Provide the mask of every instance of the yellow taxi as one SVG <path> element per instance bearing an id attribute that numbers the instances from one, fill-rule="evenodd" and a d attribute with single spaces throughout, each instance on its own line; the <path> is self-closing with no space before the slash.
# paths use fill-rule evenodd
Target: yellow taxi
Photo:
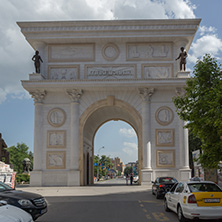
<path id="1" fill-rule="evenodd" d="M 222 189 L 218 185 L 213 182 L 209 181 L 190 181 L 188 182 L 179 182 L 174 185 L 169 192 L 165 194 L 164 201 L 164 207 L 165 211 L 172 211 L 177 213 L 179 222 L 183 222 L 187 219 L 222 219 Z"/>

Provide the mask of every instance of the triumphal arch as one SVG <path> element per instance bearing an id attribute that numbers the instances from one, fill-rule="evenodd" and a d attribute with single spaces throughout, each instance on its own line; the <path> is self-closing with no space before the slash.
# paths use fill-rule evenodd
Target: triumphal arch
<path id="1" fill-rule="evenodd" d="M 79 186 L 93 183 L 93 162 L 94 148 L 94 137 L 99 127 L 104 123 L 110 120 L 122 120 L 133 126 L 138 138 L 138 152 L 140 183 L 147 186 L 158 176 L 172 176 L 180 180 L 187 180 L 190 176 L 188 149 L 188 131 L 183 128 L 184 122 L 180 120 L 175 110 L 172 98 L 178 95 L 182 96 L 189 72 L 179 70 L 179 61 L 175 61 L 182 46 L 188 51 L 200 23 L 199 19 L 173 20 L 121 20 L 99 21 L 25 22 L 17 22 L 27 41 L 33 48 L 33 54 L 38 51 L 43 63 L 40 61 L 40 72 L 29 74 L 29 80 L 22 81 L 23 87 L 32 95 L 35 105 L 34 150 L 34 169 L 31 174 L 31 186 Z"/>

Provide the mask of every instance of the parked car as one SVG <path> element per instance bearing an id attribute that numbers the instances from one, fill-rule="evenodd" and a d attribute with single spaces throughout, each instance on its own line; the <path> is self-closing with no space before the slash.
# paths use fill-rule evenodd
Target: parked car
<path id="1" fill-rule="evenodd" d="M 178 182 L 175 178 L 171 177 L 157 177 L 155 181 L 153 182 L 152 180 L 153 185 L 152 186 L 152 194 L 157 196 L 156 197 L 157 199 L 162 198 L 163 198 L 165 194 L 169 191 L 174 184 Z"/>
<path id="2" fill-rule="evenodd" d="M 0 200 L 4 200 L 9 204 L 20 208 L 31 214 L 31 215 L 34 221 L 35 220 L 39 217 L 47 212 L 47 204 L 45 200 L 41 195 L 29 192 L 19 191 L 16 190 L 1 182 L 0 183 Z"/>
<path id="3" fill-rule="evenodd" d="M 222 219 L 222 189 L 213 182 L 207 181 L 190 181 L 188 182 L 180 182 L 174 185 L 171 189 L 165 196 L 164 201 L 164 207 L 166 212 L 171 210 L 176 213 L 177 213 L 179 221 L 183 222 L 187 219 L 212 219 Z"/>
<path id="4" fill-rule="evenodd" d="M 23 210 L 17 207 L 7 204 L 7 202 L 5 201 L 0 201 L 0 221 L 3 222 L 33 222 L 32 216 Z"/>

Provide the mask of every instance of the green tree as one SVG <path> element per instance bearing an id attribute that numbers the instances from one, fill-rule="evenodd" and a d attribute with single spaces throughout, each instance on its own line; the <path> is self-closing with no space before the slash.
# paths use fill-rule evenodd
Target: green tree
<path id="1" fill-rule="evenodd" d="M 134 171 L 133 170 L 131 166 L 130 167 L 126 167 L 124 170 L 124 175 L 129 174 L 130 174 Z"/>
<path id="2" fill-rule="evenodd" d="M 222 120 L 222 76 L 221 65 L 217 63 L 217 61 L 209 55 L 205 55 L 202 60 L 198 60 L 194 68 L 194 77 L 187 81 L 187 86 L 185 90 L 185 95 L 181 97 L 174 97 L 174 103 L 177 109 L 178 114 L 182 120 L 187 121 L 187 128 L 192 131 L 193 135 L 201 140 L 201 147 L 202 153 L 200 157 L 200 162 L 204 168 L 216 168 L 218 164 L 222 159 Z"/>
<path id="3" fill-rule="evenodd" d="M 14 170 L 18 173 L 22 173 L 23 171 L 23 165 L 22 163 L 25 158 L 29 158 L 31 162 L 32 163 L 33 163 L 33 156 L 32 152 L 29 152 L 29 148 L 26 144 L 22 143 L 17 143 L 17 146 L 12 146 L 8 148 L 7 149 L 8 153 L 9 151 L 9 156 L 10 162 L 13 166 Z M 33 164 L 31 164 L 31 168 L 29 169 L 32 169 L 32 166 Z"/>

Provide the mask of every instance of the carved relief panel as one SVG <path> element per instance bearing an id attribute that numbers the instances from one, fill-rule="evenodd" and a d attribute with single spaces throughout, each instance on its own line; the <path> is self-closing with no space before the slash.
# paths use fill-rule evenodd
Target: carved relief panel
<path id="1" fill-rule="evenodd" d="M 170 64 L 143 64 L 142 67 L 142 78 L 146 79 L 153 78 L 171 78 L 173 75 L 173 66 Z"/>
<path id="2" fill-rule="evenodd" d="M 127 47 L 126 45 L 127 51 L 127 60 L 133 61 L 137 61 L 154 60 L 171 60 L 172 58 L 172 43 L 127 43 Z"/>
<path id="3" fill-rule="evenodd" d="M 157 157 L 156 159 L 156 163 L 157 167 L 169 168 L 173 167 L 171 168 L 175 167 L 175 151 L 173 150 L 157 150 L 156 157 Z"/>
<path id="4" fill-rule="evenodd" d="M 65 111 L 60 108 L 55 108 L 51 110 L 50 110 L 48 114 L 47 119 L 49 124 L 55 127 L 59 127 L 63 125 L 65 123 L 66 117 Z"/>
<path id="5" fill-rule="evenodd" d="M 65 169 L 66 167 L 66 152 L 64 151 L 47 151 L 47 159 L 46 157 L 47 163 L 47 169 Z"/>
<path id="6" fill-rule="evenodd" d="M 113 61 L 118 57 L 120 52 L 119 49 L 116 44 L 112 43 L 109 43 L 105 45 L 102 50 L 102 54 L 105 60 L 106 59 L 108 61 Z"/>
<path id="7" fill-rule="evenodd" d="M 66 131 L 48 131 L 47 134 L 47 147 L 50 148 L 65 148 L 66 146 Z"/>
<path id="8" fill-rule="evenodd" d="M 95 57 L 95 45 L 91 43 L 89 44 L 77 44 L 57 45 L 49 45 L 49 59 L 48 57 L 49 62 L 59 62 L 57 61 L 66 62 L 70 62 L 89 61 L 94 61 Z"/>
<path id="9" fill-rule="evenodd" d="M 168 146 L 166 147 L 172 146 L 170 147 L 174 146 L 174 129 L 156 129 L 156 146 L 161 146 L 165 147 Z"/>
<path id="10" fill-rule="evenodd" d="M 59 80 L 75 80 L 79 79 L 79 69 L 80 71 L 79 65 L 76 65 L 72 66 L 49 66 L 48 78 L 50 79 Z"/>
<path id="11" fill-rule="evenodd" d="M 174 116 L 173 112 L 169 107 L 165 106 L 164 106 L 162 107 L 161 107 L 156 111 L 155 116 L 157 122 L 161 125 L 165 126 L 170 124 L 173 120 Z"/>

